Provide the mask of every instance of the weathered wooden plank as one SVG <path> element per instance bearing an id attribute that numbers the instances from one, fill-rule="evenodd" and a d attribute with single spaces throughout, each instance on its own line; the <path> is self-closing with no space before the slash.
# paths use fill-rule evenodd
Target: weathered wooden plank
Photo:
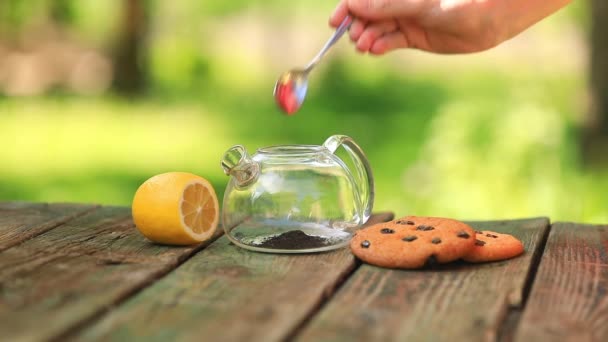
<path id="1" fill-rule="evenodd" d="M 45 340 L 56 337 L 100 313 L 168 272 L 202 246 L 180 247 L 170 247 L 153 244 L 144 239 L 136 230 L 132 222 L 129 208 L 119 208 L 103 207 L 91 213 L 68 222 L 46 233 L 0 253 L 0 328 L 2 339 L 7 341 L 24 340 L 30 341 Z"/>
<path id="2" fill-rule="evenodd" d="M 297 255 L 266 254 L 247 251 L 231 244 L 223 237 L 190 259 L 175 271 L 115 309 L 101 320 L 75 337 L 76 340 L 164 340 L 198 341 L 206 339 L 220 341 L 225 340 L 274 341 L 283 339 L 299 326 L 342 281 L 357 266 L 348 248 L 325 253 Z M 381 214 L 372 216 L 370 223 L 390 220 L 393 214 Z"/>
<path id="3" fill-rule="evenodd" d="M 552 227 L 530 296 L 527 303 L 515 337 L 516 341 L 608 341 L 608 225 L 599 226 L 564 223 L 556 223 Z"/>
<path id="4" fill-rule="evenodd" d="M 4 202 L 0 204 L 0 251 L 7 249 L 24 241 L 54 228 L 74 218 L 82 215 L 94 209 L 94 205 L 65 204 L 27 203 L 19 202 Z"/>
<path id="5" fill-rule="evenodd" d="M 522 306 L 523 291 L 534 255 L 548 230 L 548 218 L 493 222 L 470 222 L 474 228 L 512 233 L 524 242 L 526 254 L 512 260 L 483 264 L 467 264 L 463 262 L 443 266 L 433 270 L 388 270 L 364 264 L 354 273 L 336 295 L 297 337 L 302 341 L 330 340 L 335 341 L 466 341 L 496 340 L 498 328 L 504 319 L 509 306 Z"/>

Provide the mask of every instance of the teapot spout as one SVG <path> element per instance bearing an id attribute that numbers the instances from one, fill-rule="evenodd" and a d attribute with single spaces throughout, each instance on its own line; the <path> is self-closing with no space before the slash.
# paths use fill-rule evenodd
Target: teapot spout
<path id="1" fill-rule="evenodd" d="M 234 177 L 237 188 L 242 188 L 247 186 L 255 181 L 259 174 L 259 164 L 251 158 L 245 149 L 242 145 L 236 145 L 228 150 L 224 155 L 221 162 L 221 165 L 225 174 Z"/>

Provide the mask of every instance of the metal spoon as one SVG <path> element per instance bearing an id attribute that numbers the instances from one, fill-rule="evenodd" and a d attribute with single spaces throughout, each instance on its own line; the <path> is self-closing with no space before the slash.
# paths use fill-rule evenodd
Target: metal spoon
<path id="1" fill-rule="evenodd" d="M 304 69 L 293 69 L 282 74 L 278 79 L 275 85 L 273 94 L 278 105 L 284 111 L 286 115 L 294 115 L 301 107 L 306 95 L 308 83 L 308 75 L 313 68 L 319 63 L 330 47 L 334 45 L 349 28 L 352 22 L 352 16 L 346 16 L 335 32 L 319 52 Z"/>

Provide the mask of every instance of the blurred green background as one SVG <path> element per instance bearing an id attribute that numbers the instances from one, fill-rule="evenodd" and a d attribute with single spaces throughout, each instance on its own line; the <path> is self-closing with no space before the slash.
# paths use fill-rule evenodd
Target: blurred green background
<path id="1" fill-rule="evenodd" d="M 464 219 L 494 219 L 544 215 L 558 221 L 607 222 L 608 169 L 597 163 L 589 163 L 580 151 L 588 115 L 589 10 L 586 1 L 579 1 L 508 42 L 489 51 L 472 55 L 442 56 L 405 49 L 380 58 L 358 54 L 345 38 L 311 77 L 309 98 L 297 116 L 282 116 L 273 102 L 272 89 L 277 75 L 289 68 L 306 64 L 331 33 L 326 21 L 336 1 L 306 0 L 175 1 L 97 0 L 2 0 L 0 8 L 0 201 L 86 202 L 128 206 L 138 185 L 152 175 L 168 171 L 189 171 L 208 178 L 221 196 L 227 181 L 218 164 L 222 155 L 232 145 L 243 144 L 252 152 L 259 147 L 281 144 L 320 144 L 332 134 L 345 134 L 354 138 L 370 158 L 377 184 L 375 211 L 392 210 L 399 214 L 448 216 Z"/>

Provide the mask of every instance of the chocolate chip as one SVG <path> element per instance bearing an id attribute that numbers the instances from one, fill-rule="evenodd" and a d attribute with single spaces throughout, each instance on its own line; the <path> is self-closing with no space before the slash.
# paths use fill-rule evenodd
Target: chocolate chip
<path id="1" fill-rule="evenodd" d="M 476 231 L 478 230 L 474 231 L 478 234 L 483 234 L 483 232 L 481 231 Z"/>
<path id="2" fill-rule="evenodd" d="M 466 239 L 470 238 L 470 236 L 467 232 L 463 231 L 459 231 L 458 233 L 457 231 L 457 237 Z"/>
<path id="3" fill-rule="evenodd" d="M 416 224 L 412 221 L 408 220 L 408 221 L 399 220 L 395 222 L 398 224 L 405 225 L 414 225 Z"/>
<path id="4" fill-rule="evenodd" d="M 427 258 L 427 259 L 424 266 L 432 268 L 438 266 L 438 264 L 439 264 L 435 255 L 432 255 Z"/>
<path id="5" fill-rule="evenodd" d="M 395 231 L 393 229 L 387 228 L 382 228 L 380 232 L 383 234 L 393 234 Z"/>
<path id="6" fill-rule="evenodd" d="M 416 230 L 424 231 L 428 231 L 436 229 L 433 226 L 421 225 L 417 227 Z"/>
<path id="7" fill-rule="evenodd" d="M 496 238 L 498 238 L 498 236 L 491 234 L 486 234 L 487 237 Z"/>
<path id="8" fill-rule="evenodd" d="M 368 240 L 363 240 L 365 241 L 361 242 L 361 247 L 365 248 L 369 248 L 371 244 L 370 243 Z"/>
<path id="9" fill-rule="evenodd" d="M 487 243 L 483 241 L 477 239 L 475 243 L 475 245 L 479 246 L 483 246 Z"/>
<path id="10" fill-rule="evenodd" d="M 407 236 L 402 239 L 402 240 L 407 242 L 411 242 L 417 239 L 417 236 L 411 235 L 409 236 Z"/>
<path id="11" fill-rule="evenodd" d="M 431 242 L 434 244 L 439 244 L 441 243 L 441 239 L 437 237 L 433 238 Z"/>

